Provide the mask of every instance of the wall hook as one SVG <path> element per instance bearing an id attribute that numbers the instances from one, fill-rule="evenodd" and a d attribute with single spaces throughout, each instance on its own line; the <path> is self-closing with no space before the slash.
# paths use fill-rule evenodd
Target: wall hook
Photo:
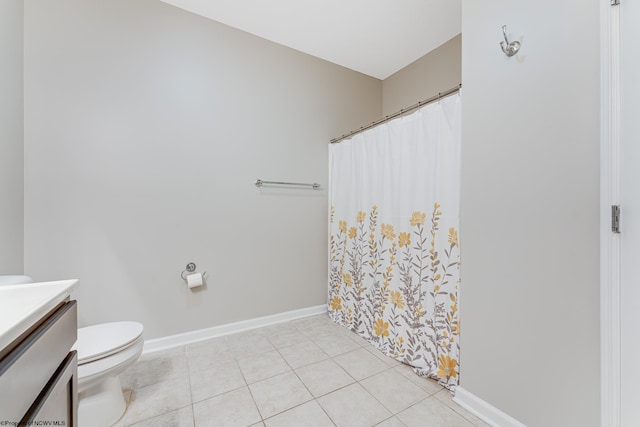
<path id="1" fill-rule="evenodd" d="M 502 28 L 504 38 L 504 42 L 499 42 L 503 52 L 509 57 L 514 56 L 519 50 L 521 46 L 520 42 L 518 41 L 509 42 L 506 33 L 506 25 L 503 25 Z"/>

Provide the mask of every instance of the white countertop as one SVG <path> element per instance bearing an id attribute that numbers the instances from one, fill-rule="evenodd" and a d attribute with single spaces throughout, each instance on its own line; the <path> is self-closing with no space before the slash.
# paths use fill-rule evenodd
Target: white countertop
<path id="1" fill-rule="evenodd" d="M 76 279 L 56 281 L 0 286 L 0 350 L 7 346 L 58 304 L 68 298 L 71 290 L 78 284 Z"/>

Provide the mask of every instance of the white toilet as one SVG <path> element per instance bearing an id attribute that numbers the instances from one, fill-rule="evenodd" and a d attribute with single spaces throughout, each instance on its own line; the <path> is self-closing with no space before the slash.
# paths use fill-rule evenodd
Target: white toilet
<path id="1" fill-rule="evenodd" d="M 125 321 L 88 326 L 78 329 L 78 338 L 73 348 L 78 351 L 78 378 L 79 406 L 78 411 L 79 425 L 83 427 L 107 427 L 113 424 L 122 416 L 126 409 L 126 404 L 122 391 L 119 375 L 135 362 L 141 354 L 143 347 L 143 325 L 137 322 Z"/>
<path id="2" fill-rule="evenodd" d="M 122 391 L 120 381 L 118 376 L 136 361 L 141 354 L 143 347 L 143 325 L 137 322 L 126 321 L 101 324 L 85 327 L 78 329 L 78 338 L 73 348 L 78 351 L 78 389 L 79 393 L 78 424 L 82 427 L 107 427 L 113 424 L 122 416 L 126 409 L 126 404 Z M 0 276 L 0 285 L 31 283 L 32 279 L 27 276 Z"/>

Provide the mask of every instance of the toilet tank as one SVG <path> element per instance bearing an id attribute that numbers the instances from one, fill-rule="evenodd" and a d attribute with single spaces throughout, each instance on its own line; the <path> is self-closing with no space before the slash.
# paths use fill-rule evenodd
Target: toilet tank
<path id="1" fill-rule="evenodd" d="M 31 277 L 23 275 L 0 275 L 0 286 L 7 285 L 11 285 L 28 283 L 32 283 L 34 281 Z"/>

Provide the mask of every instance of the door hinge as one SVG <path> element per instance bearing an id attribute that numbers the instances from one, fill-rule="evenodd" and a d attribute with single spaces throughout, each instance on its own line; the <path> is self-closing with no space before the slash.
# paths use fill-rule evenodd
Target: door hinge
<path id="1" fill-rule="evenodd" d="M 620 206 L 618 205 L 612 205 L 611 208 L 611 231 L 614 233 L 620 233 Z"/>
<path id="2" fill-rule="evenodd" d="M 620 0 L 611 0 L 611 6 L 615 6 L 620 5 Z"/>

